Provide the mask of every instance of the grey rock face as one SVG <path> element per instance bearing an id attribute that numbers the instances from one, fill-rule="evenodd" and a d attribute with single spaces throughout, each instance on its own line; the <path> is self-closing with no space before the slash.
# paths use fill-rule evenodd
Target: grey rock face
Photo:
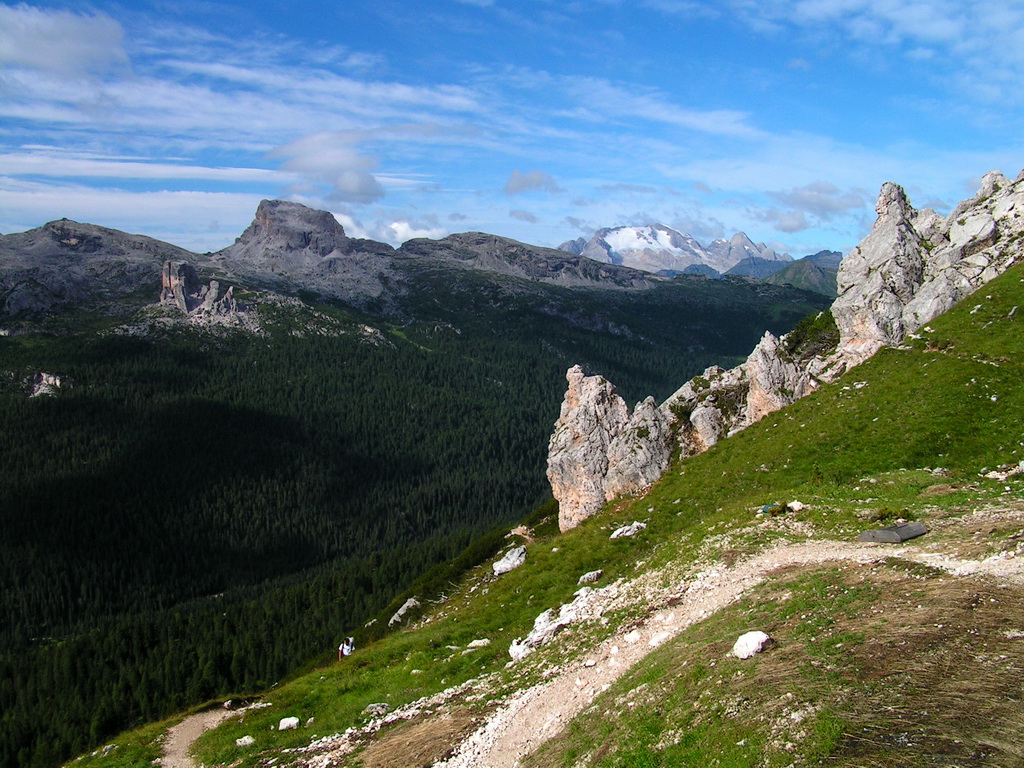
<path id="1" fill-rule="evenodd" d="M 666 467 L 671 453 L 671 444 L 667 421 L 652 399 L 640 404 L 632 415 L 612 385 L 600 376 L 587 377 L 578 365 L 567 371 L 568 388 L 554 432 L 550 440 L 547 475 L 555 497 L 559 502 L 559 523 L 561 530 L 568 530 L 596 512 L 604 502 L 629 489 L 643 486 L 647 478 L 656 479 Z"/>
<path id="2" fill-rule="evenodd" d="M 14 319 L 32 319 L 67 308 L 116 309 L 124 298 L 148 289 L 155 290 L 164 260 L 188 260 L 192 255 L 188 251 L 154 239 L 63 219 L 23 233 L 0 236 L 0 317 Z"/>
<path id="3" fill-rule="evenodd" d="M 550 444 L 548 472 L 554 494 L 567 513 L 559 515 L 563 530 L 594 514 L 610 497 L 649 486 L 665 471 L 673 443 L 678 443 L 683 457 L 702 452 L 724 438 L 803 397 L 867 359 L 885 345 L 899 345 L 906 337 L 1024 257 L 1024 172 L 1012 183 L 997 171 L 985 175 L 980 191 L 944 219 L 929 210 L 915 211 L 902 188 L 890 182 L 883 185 L 876 206 L 878 217 L 871 233 L 840 263 L 837 281 L 839 294 L 831 309 L 840 337 L 835 351 L 798 358 L 787 346 L 786 339 L 767 333 L 743 364 L 729 371 L 713 366 L 687 383 L 657 408 L 646 400 L 631 417 L 622 404 L 610 409 L 607 396 L 582 384 L 588 380 L 578 367 L 569 370 L 570 386 Z M 601 379 L 601 393 L 614 392 L 613 386 Z"/>
<path id="4" fill-rule="evenodd" d="M 253 222 L 232 245 L 213 255 L 213 262 L 233 274 L 272 288 L 301 287 L 360 304 L 385 294 L 385 283 L 397 279 L 392 262 L 394 250 L 384 243 L 347 237 L 340 223 L 329 212 L 314 210 L 298 203 L 264 200 L 259 205 Z"/>
<path id="5" fill-rule="evenodd" d="M 202 284 L 194 267 L 185 262 L 168 261 L 164 264 L 162 272 L 160 303 L 175 307 L 185 314 L 216 315 L 228 315 L 238 311 L 238 306 L 233 294 L 233 285 L 229 287 L 222 293 L 219 281 L 213 280 L 207 285 Z"/>

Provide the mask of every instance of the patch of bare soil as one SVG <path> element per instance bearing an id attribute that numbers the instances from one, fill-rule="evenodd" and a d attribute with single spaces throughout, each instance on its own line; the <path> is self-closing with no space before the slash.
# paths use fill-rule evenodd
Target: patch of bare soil
<path id="1" fill-rule="evenodd" d="M 459 743 L 477 727 L 479 720 L 467 711 L 458 710 L 433 717 L 428 717 L 391 729 L 369 744 L 359 756 L 361 768 L 394 768 L 399 765 L 408 768 L 426 768 L 449 756 L 452 751 L 452 745 Z"/>
<path id="2" fill-rule="evenodd" d="M 191 755 L 191 748 L 195 741 L 207 731 L 215 727 L 229 717 L 236 713 L 220 708 L 216 708 L 197 713 L 185 718 L 182 722 L 168 730 L 163 752 L 160 763 L 163 768 L 196 768 L 196 764 Z"/>

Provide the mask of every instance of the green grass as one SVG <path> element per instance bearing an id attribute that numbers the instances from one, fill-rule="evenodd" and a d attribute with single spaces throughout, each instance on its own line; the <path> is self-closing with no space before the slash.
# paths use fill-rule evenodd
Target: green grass
<path id="1" fill-rule="evenodd" d="M 981 478 L 982 471 L 1022 459 L 1024 333 L 1016 306 L 1024 306 L 1024 272 L 1019 266 L 941 319 L 903 349 L 886 350 L 839 381 L 670 471 L 645 495 L 613 501 L 603 513 L 563 536 L 546 529 L 529 548 L 525 566 L 492 580 L 487 565 L 469 572 L 444 604 L 430 608 L 426 625 L 392 634 L 344 661 L 286 683 L 264 696 L 273 706 L 216 729 L 200 741 L 198 753 L 205 764 L 255 765 L 273 751 L 364 722 L 363 707 L 378 700 L 396 706 L 486 673 L 499 673 L 509 688 L 534 678 L 544 666 L 571 652 L 572 643 L 541 650 L 509 672 L 504 669 L 511 640 L 526 634 L 539 612 L 571 600 L 579 574 L 599 568 L 606 573 L 597 586 L 670 564 L 683 572 L 699 559 L 754 551 L 778 541 L 812 537 L 854 538 L 859 531 L 901 518 L 922 520 L 927 525 L 965 512 L 986 500 L 1020 500 L 1024 494 L 1021 476 L 1002 482 Z M 914 628 L 870 611 L 883 594 L 890 605 L 899 603 L 884 584 L 922 583 L 922 605 L 937 616 L 953 608 L 942 598 L 945 581 L 926 568 L 914 572 L 895 562 L 870 569 L 833 568 L 774 578 L 742 602 L 689 629 L 657 651 L 603 695 L 565 733 L 532 758 L 534 765 L 778 765 L 836 759 L 854 766 L 865 748 L 856 734 L 884 723 L 870 706 L 889 697 L 900 706 L 913 705 L 912 685 L 888 691 L 865 672 L 874 644 L 898 643 L 913 635 Z M 751 626 L 765 626 L 784 639 L 777 650 L 749 662 L 725 658 L 731 640 Z M 589 646 L 612 631 L 597 624 L 566 631 L 576 645 Z M 608 540 L 609 530 L 636 518 L 649 526 L 634 539 Z M 762 506 L 798 499 L 809 507 L 801 512 L 759 517 Z M 283 733 L 271 730 L 281 716 L 315 717 L 311 726 Z M 491 646 L 465 655 L 447 648 L 490 637 Z M 234 747 L 236 737 L 253 734 L 258 744 L 245 750 Z M 925 645 L 939 659 L 944 640 L 929 636 Z M 630 696 L 647 704 L 628 707 Z M 1001 531 L 996 546 L 1013 533 Z"/>

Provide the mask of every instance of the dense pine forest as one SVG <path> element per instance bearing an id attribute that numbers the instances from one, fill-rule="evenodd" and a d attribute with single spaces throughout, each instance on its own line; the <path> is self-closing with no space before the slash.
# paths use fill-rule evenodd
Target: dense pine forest
<path id="1" fill-rule="evenodd" d="M 354 318 L 335 307 L 319 307 L 347 325 L 347 334 L 303 335 L 295 320 L 283 320 L 269 336 L 215 336 L 184 330 L 149 339 L 110 334 L 108 319 L 76 318 L 80 332 L 62 335 L 33 334 L 0 338 L 0 527 L 0 765 L 52 766 L 122 729 L 219 696 L 262 690 L 312 660 L 322 658 L 423 574 L 476 540 L 474 557 L 485 557 L 501 546 L 501 535 L 480 533 L 518 521 L 548 498 L 544 470 L 547 441 L 565 387 L 564 372 L 574 362 L 610 377 L 630 403 L 649 393 L 659 398 L 710 363 L 731 364 L 751 348 L 765 328 L 783 332 L 827 299 L 740 281 L 680 280 L 666 290 L 638 295 L 563 291 L 558 303 L 487 287 L 469 272 L 457 278 L 425 275 L 414 321 L 380 326 L 381 337 L 359 333 Z M 27 398 L 25 380 L 38 370 L 62 376 L 56 396 Z"/>

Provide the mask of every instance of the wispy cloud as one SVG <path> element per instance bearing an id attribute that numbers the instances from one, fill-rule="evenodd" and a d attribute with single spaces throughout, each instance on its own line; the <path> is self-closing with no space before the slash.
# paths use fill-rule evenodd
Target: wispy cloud
<path id="1" fill-rule="evenodd" d="M 128 58 L 123 45 L 124 33 L 120 23 L 102 13 L 81 14 L 68 11 L 39 9 L 23 4 L 12 6 L 0 5 L 0 66 L 16 67 L 40 70 L 64 76 L 91 73 L 127 63 Z"/>
<path id="2" fill-rule="evenodd" d="M 538 170 L 532 170 L 524 173 L 516 169 L 511 174 L 503 189 L 506 195 L 516 195 L 531 191 L 541 191 L 549 193 L 557 193 L 562 191 L 553 177 L 544 171 Z"/>
<path id="3" fill-rule="evenodd" d="M 204 180 L 220 182 L 250 182 L 284 184 L 295 181 L 293 176 L 276 171 L 257 168 L 229 167 L 212 167 L 189 164 L 177 164 L 125 159 L 112 159 L 101 156 L 90 156 L 84 153 L 72 153 L 46 150 L 0 154 L 0 168 L 4 173 L 21 176 L 37 176 L 57 178 L 92 178 L 154 180 Z"/>
<path id="4" fill-rule="evenodd" d="M 844 41 L 869 50 L 887 49 L 901 59 L 929 62 L 937 86 L 953 89 L 964 101 L 1021 100 L 1018 84 L 1024 72 L 1024 5 L 1019 2 L 991 2 L 987 0 L 777 0 L 729 0 L 729 4 L 738 17 L 759 31 L 771 33 L 791 33 L 796 30 L 831 47 Z"/>
<path id="5" fill-rule="evenodd" d="M 872 200 L 872 196 L 860 188 L 842 191 L 833 184 L 823 181 L 816 181 L 807 185 L 787 191 L 768 192 L 769 197 L 785 206 L 781 209 L 772 207 L 762 210 L 755 215 L 764 220 L 774 222 L 780 231 L 790 233 L 806 230 L 812 226 L 823 224 L 852 211 L 864 211 Z"/>
<path id="6" fill-rule="evenodd" d="M 698 110 L 679 106 L 657 90 L 638 86 L 628 87 L 605 79 L 572 77 L 564 80 L 565 88 L 578 104 L 576 115 L 595 120 L 606 120 L 609 116 L 667 124 L 703 133 L 751 139 L 763 137 L 765 133 L 749 124 L 750 114 L 735 110 Z"/>
<path id="7" fill-rule="evenodd" d="M 508 211 L 511 218 L 530 223 L 536 223 L 538 220 L 537 216 L 527 211 L 518 209 Z"/>

